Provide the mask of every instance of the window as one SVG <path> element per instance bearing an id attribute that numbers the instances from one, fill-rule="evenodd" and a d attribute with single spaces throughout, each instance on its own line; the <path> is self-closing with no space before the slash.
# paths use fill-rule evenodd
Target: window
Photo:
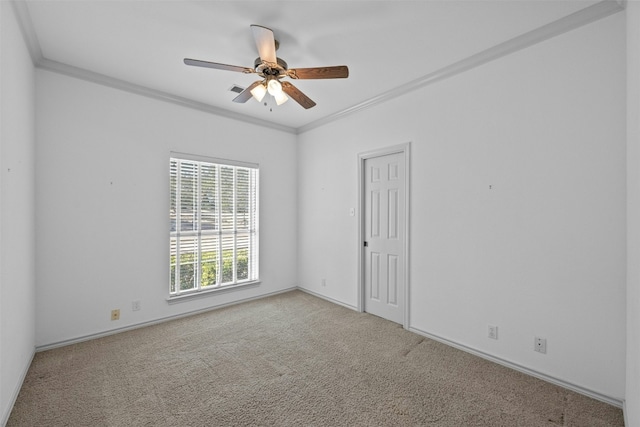
<path id="1" fill-rule="evenodd" d="M 254 282 L 258 280 L 258 165 L 183 155 L 172 153 L 170 160 L 170 296 L 174 296 Z"/>

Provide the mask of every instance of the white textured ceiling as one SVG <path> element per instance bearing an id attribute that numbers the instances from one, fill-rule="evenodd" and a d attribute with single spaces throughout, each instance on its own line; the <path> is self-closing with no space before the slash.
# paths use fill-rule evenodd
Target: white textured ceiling
<path id="1" fill-rule="evenodd" d="M 165 1 L 144 0 L 90 1 L 26 0 L 32 27 L 44 58 L 123 81 L 247 116 L 296 129 L 349 109 L 393 89 L 489 48 L 547 24 L 596 3 L 592 1 L 533 0 L 411 1 Z M 281 45 L 278 54 L 292 68 L 338 65 L 347 65 L 351 71 L 348 79 L 293 81 L 298 88 L 318 104 L 307 111 L 292 100 L 281 106 L 266 107 L 251 98 L 246 104 L 232 103 L 236 94 L 229 91 L 231 85 L 247 86 L 257 79 L 255 75 L 186 66 L 182 63 L 185 57 L 248 67 L 252 67 L 257 53 L 250 29 L 252 23 L 272 28 Z"/>

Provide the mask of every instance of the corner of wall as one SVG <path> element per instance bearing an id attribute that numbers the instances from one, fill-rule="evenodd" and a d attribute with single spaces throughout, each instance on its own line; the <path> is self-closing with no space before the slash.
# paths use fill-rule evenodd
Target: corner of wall
<path id="1" fill-rule="evenodd" d="M 17 2 L 0 2 L 1 35 L 0 39 L 1 47 L 0 74 L 2 93 L 0 97 L 0 187 L 0 289 L 1 297 L 0 320 L 0 420 L 6 423 L 34 354 L 35 342 L 35 130 L 35 97 L 34 66 L 20 27 L 19 18 L 15 9 Z"/>
<path id="2" fill-rule="evenodd" d="M 640 253 L 640 222 L 637 218 L 640 214 L 640 121 L 637 116 L 640 112 L 640 81 L 638 77 L 640 70 L 640 2 L 629 2 L 626 9 L 627 39 L 627 219 L 627 290 L 626 299 L 627 303 L 626 368 L 625 401 L 624 407 L 625 425 L 630 426 L 640 426 L 640 341 L 639 337 L 640 333 L 640 267 L 638 260 Z"/>
<path id="3" fill-rule="evenodd" d="M 0 414 L 0 426 L 5 426 L 9 419 L 12 410 L 17 400 L 20 391 L 30 367 L 34 357 L 36 351 L 34 346 L 28 361 L 21 373 L 19 380 L 16 385 L 12 394 L 8 400 L 7 410 L 3 409 L 3 413 Z"/>

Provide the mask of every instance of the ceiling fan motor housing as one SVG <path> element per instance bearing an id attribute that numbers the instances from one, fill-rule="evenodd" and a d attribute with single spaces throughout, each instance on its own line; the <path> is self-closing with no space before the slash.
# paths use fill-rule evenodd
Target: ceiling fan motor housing
<path id="1" fill-rule="evenodd" d="M 259 57 L 254 60 L 254 68 L 256 73 L 265 77 L 268 76 L 276 76 L 285 75 L 287 70 L 288 70 L 288 66 L 286 62 L 280 58 L 276 58 L 278 63 L 274 64 L 263 61 Z"/>

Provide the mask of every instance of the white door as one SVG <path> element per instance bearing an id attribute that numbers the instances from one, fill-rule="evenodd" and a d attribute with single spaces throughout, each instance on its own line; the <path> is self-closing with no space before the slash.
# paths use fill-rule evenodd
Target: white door
<path id="1" fill-rule="evenodd" d="M 365 159 L 364 164 L 364 212 L 365 216 L 364 227 L 364 280 L 365 294 L 364 308 L 367 312 L 401 324 L 404 318 L 405 267 L 405 223 L 405 153 L 401 152 Z"/>

